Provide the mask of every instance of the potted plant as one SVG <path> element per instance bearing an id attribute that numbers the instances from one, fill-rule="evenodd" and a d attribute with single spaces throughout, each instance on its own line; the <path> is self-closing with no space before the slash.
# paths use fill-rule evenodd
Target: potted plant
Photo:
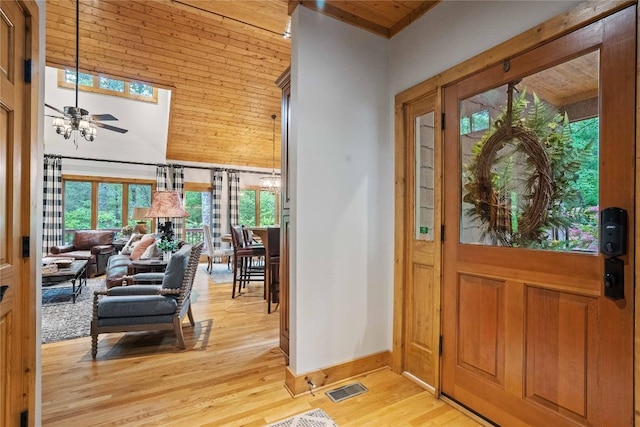
<path id="1" fill-rule="evenodd" d="M 157 245 L 158 249 L 163 253 L 163 260 L 168 262 L 171 257 L 171 254 L 178 249 L 178 243 L 173 240 L 169 240 L 163 237 Z"/>

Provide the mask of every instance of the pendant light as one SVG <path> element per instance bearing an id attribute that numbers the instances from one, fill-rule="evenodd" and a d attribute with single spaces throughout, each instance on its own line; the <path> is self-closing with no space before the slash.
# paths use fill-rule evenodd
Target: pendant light
<path id="1" fill-rule="evenodd" d="M 272 171 L 271 175 L 260 178 L 260 190 L 263 191 L 275 193 L 279 193 L 281 189 L 281 177 L 275 175 L 275 122 L 276 116 L 274 113 L 271 117 L 273 123 L 272 144 Z"/>

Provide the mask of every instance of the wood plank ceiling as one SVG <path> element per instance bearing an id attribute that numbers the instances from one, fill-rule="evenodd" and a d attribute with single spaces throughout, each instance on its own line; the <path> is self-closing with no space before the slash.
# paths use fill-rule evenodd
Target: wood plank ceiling
<path id="1" fill-rule="evenodd" d="M 277 113 L 276 138 L 276 167 L 279 167 L 280 114 L 280 91 L 273 83 L 290 64 L 290 40 L 283 37 L 288 20 L 288 12 L 300 4 L 385 37 L 391 37 L 439 2 L 433 1 L 329 1 L 245 0 L 241 1 L 227 0 L 80 0 L 80 70 L 109 77 L 140 81 L 172 90 L 172 99 L 166 157 L 171 160 L 272 168 L 272 114 Z M 46 64 L 58 68 L 75 67 L 75 0 L 48 0 L 46 6 Z"/>

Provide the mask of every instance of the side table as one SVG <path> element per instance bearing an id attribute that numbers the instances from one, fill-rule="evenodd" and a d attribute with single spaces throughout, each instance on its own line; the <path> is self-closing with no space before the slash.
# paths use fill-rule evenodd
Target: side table
<path id="1" fill-rule="evenodd" d="M 128 240 L 129 239 L 125 239 L 119 238 L 117 239 L 115 239 L 112 243 L 113 245 L 116 249 L 117 253 L 121 253 L 120 252 L 125 245 L 127 244 Z"/>
<path id="2" fill-rule="evenodd" d="M 160 259 L 150 259 L 146 260 L 140 260 L 132 261 L 128 268 L 128 275 L 133 275 L 138 273 L 157 272 L 164 272 L 167 266 L 168 262 Z"/>

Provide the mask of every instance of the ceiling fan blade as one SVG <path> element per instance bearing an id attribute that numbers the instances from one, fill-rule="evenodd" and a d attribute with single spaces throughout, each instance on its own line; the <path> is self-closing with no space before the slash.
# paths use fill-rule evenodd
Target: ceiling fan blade
<path id="1" fill-rule="evenodd" d="M 45 106 L 65 116 L 66 116 L 65 112 L 57 108 L 45 103 Z"/>
<path id="2" fill-rule="evenodd" d="M 120 128 L 102 123 L 98 122 L 91 122 L 96 125 L 95 126 L 109 130 L 121 133 L 126 133 L 129 131 L 126 129 Z"/>
<path id="3" fill-rule="evenodd" d="M 108 121 L 117 121 L 118 119 L 112 115 L 110 114 L 93 114 L 89 116 L 91 120 Z"/>

